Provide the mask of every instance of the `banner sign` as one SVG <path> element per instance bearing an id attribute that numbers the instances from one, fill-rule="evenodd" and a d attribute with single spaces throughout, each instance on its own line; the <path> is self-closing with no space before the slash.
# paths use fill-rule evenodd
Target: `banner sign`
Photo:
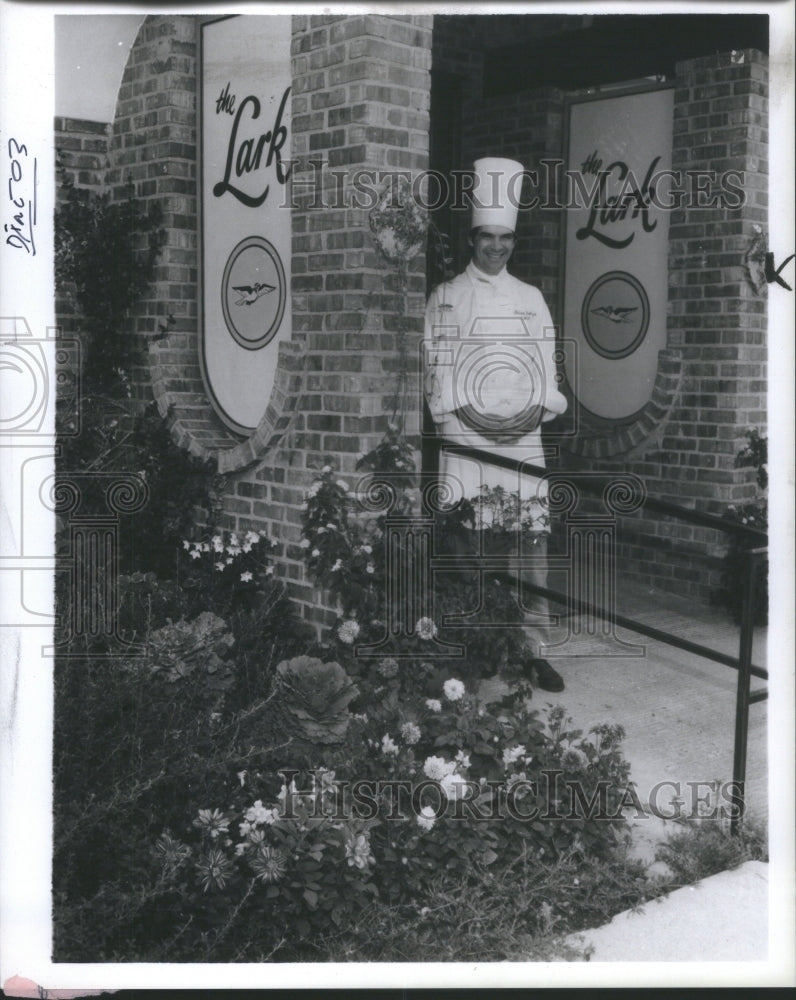
<path id="1" fill-rule="evenodd" d="M 291 220 L 287 188 L 290 172 L 291 17 L 267 16 L 234 16 L 208 22 L 202 26 L 201 107 L 202 370 L 206 387 L 217 413 L 234 432 L 249 434 L 258 425 L 268 404 L 276 370 L 279 342 L 291 334 L 290 298 Z"/>
<path id="2" fill-rule="evenodd" d="M 563 288 L 563 336 L 577 342 L 578 372 L 567 370 L 568 381 L 582 409 L 609 421 L 627 421 L 650 400 L 658 368 L 658 352 L 666 347 L 666 319 L 668 276 L 668 248 L 673 118 L 673 89 L 665 88 L 576 100 L 569 103 L 567 170 L 570 188 L 566 219 Z"/>

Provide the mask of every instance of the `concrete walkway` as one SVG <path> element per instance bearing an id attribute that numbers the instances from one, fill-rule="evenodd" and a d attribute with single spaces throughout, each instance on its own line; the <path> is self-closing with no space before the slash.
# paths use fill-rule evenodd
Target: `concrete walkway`
<path id="1" fill-rule="evenodd" d="M 707 797 L 707 782 L 732 780 L 737 673 L 729 667 L 620 628 L 615 635 L 589 634 L 587 622 L 569 622 L 562 617 L 557 628 L 549 630 L 551 643 L 545 655 L 566 682 L 561 694 L 536 693 L 535 706 L 563 704 L 575 727 L 587 731 L 599 723 L 621 724 L 626 732 L 624 748 L 640 800 L 670 815 L 672 799 L 679 796 L 688 811 L 697 799 Z M 733 656 L 738 654 L 739 630 L 720 609 L 707 608 L 658 591 L 636 589 L 620 595 L 617 602 L 622 614 Z M 768 814 L 766 701 L 750 705 L 746 787 L 747 813 L 764 819 Z M 753 663 L 765 669 L 767 629 L 757 628 L 754 635 Z M 498 694 L 500 681 L 490 681 L 484 684 L 482 694 L 491 698 Z M 766 687 L 765 681 L 752 677 L 752 692 Z"/>
<path id="2" fill-rule="evenodd" d="M 665 818 L 676 812 L 675 798 L 682 800 L 681 809 L 696 815 L 710 797 L 709 782 L 729 782 L 732 777 L 737 674 L 733 669 L 620 628 L 615 635 L 589 634 L 588 623 L 562 621 L 551 632 L 552 645 L 545 655 L 566 682 L 561 694 L 535 693 L 534 706 L 563 705 L 572 720 L 571 726 L 585 731 L 604 721 L 625 727 L 624 750 L 640 801 L 652 814 L 632 821 L 633 854 L 653 864 L 656 846 L 680 826 Z M 570 937 L 573 944 L 593 947 L 592 961 L 766 961 L 768 944 L 768 865 L 751 862 L 646 904 L 640 911 L 620 914 L 605 926 Z M 635 590 L 617 599 L 622 614 L 731 655 L 738 655 L 739 631 L 721 610 L 702 607 L 656 591 Z M 766 701 L 751 705 L 747 758 L 746 816 L 767 819 Z M 766 630 L 757 629 L 752 662 L 766 668 Z M 481 686 L 480 696 L 491 699 L 504 694 L 502 682 L 492 678 Z M 766 687 L 764 681 L 752 678 L 752 691 Z"/>
<path id="3" fill-rule="evenodd" d="M 579 948 L 589 948 L 589 962 L 736 962 L 767 961 L 768 954 L 768 864 L 751 860 L 733 871 L 726 871 L 647 903 L 639 911 L 627 911 L 616 916 L 608 925 L 568 937 L 567 942 Z"/>

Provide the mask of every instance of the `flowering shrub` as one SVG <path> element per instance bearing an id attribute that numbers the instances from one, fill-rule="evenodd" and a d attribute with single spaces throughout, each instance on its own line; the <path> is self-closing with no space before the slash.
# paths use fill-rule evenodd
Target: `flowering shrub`
<path id="1" fill-rule="evenodd" d="M 547 865 L 579 858 L 609 858 L 625 831 L 624 807 L 638 804 L 628 784 L 628 767 L 621 754 L 621 727 L 598 726 L 587 736 L 571 728 L 562 708 L 551 709 L 545 719 L 528 710 L 525 697 L 516 694 L 493 706 L 480 704 L 459 678 L 448 678 L 440 700 L 403 696 L 402 670 L 387 657 L 375 671 L 369 710 L 352 715 L 342 743 L 317 746 L 314 763 L 304 771 L 277 767 L 278 749 L 271 756 L 272 766 L 253 773 L 242 769 L 227 802 L 205 804 L 179 838 L 165 830 L 157 843 L 161 879 L 180 880 L 196 894 L 196 911 L 214 913 L 219 927 L 257 912 L 260 946 L 275 947 L 282 937 L 285 956 L 296 957 L 298 944 L 326 921 L 342 928 L 368 899 L 391 905 L 422 905 L 431 878 L 461 879 L 479 871 L 508 869 L 520 855 Z"/>
<path id="2" fill-rule="evenodd" d="M 244 533 L 217 531 L 200 540 L 183 540 L 182 545 L 182 584 L 188 590 L 195 591 L 204 604 L 224 617 L 232 609 L 251 608 L 261 599 L 266 589 L 271 589 L 274 567 L 268 552 L 272 546 L 264 531 L 249 531 Z"/>
<path id="3" fill-rule="evenodd" d="M 406 548 L 412 540 L 392 535 L 390 561 L 385 550 L 388 516 L 410 518 L 421 513 L 412 449 L 396 425 L 390 425 L 380 444 L 360 460 L 357 466 L 371 474 L 365 495 L 357 496 L 329 465 L 323 467 L 307 493 L 302 514 L 303 547 L 308 573 L 337 603 L 339 617 L 327 636 L 332 655 L 353 675 L 358 677 L 369 668 L 356 654 L 357 646 L 376 644 L 392 655 L 425 657 L 424 645 L 437 641 L 465 649 L 465 661 L 437 656 L 438 669 L 426 672 L 427 694 L 435 694 L 447 673 L 454 669 L 470 680 L 500 672 L 515 681 L 529 652 L 523 630 L 524 616 L 517 599 L 515 582 L 505 576 L 452 569 L 433 575 L 435 620 L 423 614 L 401 632 L 387 625 L 405 610 L 387 605 L 401 585 L 386 575 L 400 573 L 401 555 L 407 564 L 414 556 Z M 473 556 L 478 543 L 490 554 L 508 555 L 521 544 L 526 552 L 545 531 L 549 519 L 545 507 L 537 502 L 521 504 L 517 495 L 498 489 L 486 490 L 473 502 L 464 502 L 436 518 L 436 551 L 441 555 Z M 463 625 L 441 625 L 445 617 L 465 617 L 479 607 L 483 622 L 501 623 L 501 627 L 481 630 Z M 390 496 L 389 513 L 370 514 L 368 492 Z"/>
<path id="4" fill-rule="evenodd" d="M 412 195 L 408 179 L 399 175 L 392 179 L 395 183 L 387 183 L 376 204 L 369 214 L 369 222 L 375 244 L 388 262 L 404 266 L 418 252 L 425 242 L 428 225 L 428 214 Z"/>
<path id="5" fill-rule="evenodd" d="M 270 795 L 261 775 L 239 772 L 238 785 L 228 808 L 201 808 L 192 823 L 193 832 L 182 841 L 165 830 L 154 846 L 165 888 L 178 884 L 193 902 L 192 913 L 205 913 L 209 947 L 217 947 L 234 922 L 239 927 L 253 921 L 258 926 L 258 945 L 263 951 L 282 947 L 287 940 L 294 955 L 300 941 L 333 925 L 339 925 L 368 903 L 376 889 L 371 879 L 374 860 L 369 839 L 373 821 L 338 818 L 335 800 L 334 774 L 321 772 L 312 776 L 310 787 L 300 795 L 294 781 L 282 782 L 278 792 Z"/>

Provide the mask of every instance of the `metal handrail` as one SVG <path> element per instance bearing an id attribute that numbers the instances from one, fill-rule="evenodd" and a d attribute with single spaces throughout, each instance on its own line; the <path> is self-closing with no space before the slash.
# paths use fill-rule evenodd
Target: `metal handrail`
<path id="1" fill-rule="evenodd" d="M 767 533 L 759 529 L 687 507 L 645 495 L 641 505 L 662 514 L 679 518 L 687 522 L 706 527 L 711 527 L 726 533 L 747 537 L 751 541 L 767 543 Z M 578 470 L 554 470 L 502 455 L 483 451 L 479 449 L 458 444 L 451 439 L 440 438 L 439 447 L 462 457 L 488 461 L 491 465 L 533 476 L 539 479 L 564 474 L 568 471 L 575 475 Z M 600 488 L 597 484 L 608 485 L 614 477 L 609 473 L 595 475 L 590 473 L 590 482 L 583 483 L 588 492 L 598 493 Z"/>
<path id="2" fill-rule="evenodd" d="M 697 644 L 595 605 L 549 589 L 526 583 L 533 592 L 555 599 L 638 633 L 738 670 L 733 761 L 733 812 L 730 819 L 730 830 L 734 834 L 739 831 L 745 808 L 745 784 L 749 713 L 749 705 L 766 699 L 767 691 L 750 692 L 751 675 L 767 679 L 768 672 L 752 664 L 753 616 L 753 583 L 757 560 L 767 553 L 768 533 L 759 529 L 644 494 L 638 506 L 693 524 L 714 529 L 758 546 L 744 550 L 746 566 L 743 576 L 743 594 L 738 657 L 731 657 L 715 649 Z M 435 438 L 435 450 L 445 450 L 458 456 L 486 462 L 491 465 L 543 479 L 562 474 L 561 470 L 552 470 L 524 461 L 460 444 L 446 438 Z M 592 475 L 581 484 L 588 493 L 600 494 L 615 478 L 616 474 L 607 473 L 602 475 Z"/>

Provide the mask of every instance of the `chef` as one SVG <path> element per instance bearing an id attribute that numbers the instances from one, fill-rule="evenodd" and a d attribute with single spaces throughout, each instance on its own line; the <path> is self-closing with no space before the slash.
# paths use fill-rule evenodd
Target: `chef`
<path id="1" fill-rule="evenodd" d="M 553 323 L 540 290 L 510 275 L 505 268 L 514 250 L 520 188 L 524 170 L 519 162 L 501 158 L 482 158 L 474 163 L 473 211 L 470 234 L 471 260 L 462 274 L 434 289 L 427 303 L 424 340 L 424 390 L 438 434 L 456 443 L 544 467 L 540 425 L 566 410 L 567 400 L 558 389 L 554 356 L 556 346 Z M 440 481 L 448 502 L 470 499 L 479 513 L 477 528 L 488 526 L 493 515 L 489 505 L 479 501 L 497 487 L 520 498 L 521 521 L 537 533 L 532 569 L 525 571 L 528 581 L 546 587 L 547 493 L 545 481 L 478 460 L 465 458 L 443 449 L 440 456 Z M 540 635 L 534 657 L 527 663 L 541 689 L 558 692 L 565 686 L 562 678 L 540 654 L 545 633 L 541 626 L 533 630 Z M 545 599 L 531 594 L 531 621 L 548 615 Z"/>

